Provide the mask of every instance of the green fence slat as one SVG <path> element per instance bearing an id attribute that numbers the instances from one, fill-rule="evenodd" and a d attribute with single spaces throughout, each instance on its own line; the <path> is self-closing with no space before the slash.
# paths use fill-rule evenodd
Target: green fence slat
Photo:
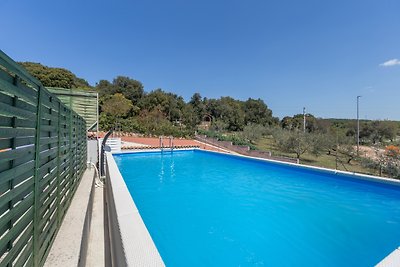
<path id="1" fill-rule="evenodd" d="M 29 100 L 30 102 L 35 103 L 36 101 L 36 97 L 34 93 L 36 91 L 32 90 L 25 90 L 10 83 L 0 80 L 0 87 L 4 92 L 11 93 L 23 99 Z"/>
<path id="2" fill-rule="evenodd" d="M 5 225 L 7 223 L 12 219 L 16 217 L 16 218 L 20 218 L 26 211 L 26 210 L 32 206 L 33 200 L 33 195 L 30 195 L 19 203 L 16 207 L 12 208 L 7 214 L 0 218 L 0 227 Z"/>
<path id="3" fill-rule="evenodd" d="M 22 98 L 15 98 L 15 95 L 6 94 L 5 92 L 1 92 L 0 90 L 0 102 L 7 105 L 14 106 L 21 109 L 32 112 L 32 113 L 36 112 L 36 106 L 23 100 Z"/>
<path id="4" fill-rule="evenodd" d="M 7 69 L 16 74 L 25 80 L 29 83 L 37 86 L 42 84 L 35 78 L 28 73 L 25 69 L 15 62 L 8 56 L 2 51 L 0 49 L 0 65 L 4 66 Z"/>
<path id="5" fill-rule="evenodd" d="M 57 226 L 54 222 L 47 232 L 45 238 L 42 242 L 43 244 L 39 252 L 40 257 L 41 256 L 42 260 L 40 263 L 42 266 L 44 263 L 44 261 L 48 253 L 50 248 L 50 244 L 54 241 L 55 235 L 57 228 Z"/>
<path id="6" fill-rule="evenodd" d="M 18 137 L 13 139 L 15 140 L 9 139 L 0 139 L 0 150 L 8 148 L 11 148 L 13 144 L 13 142 L 16 147 L 23 146 L 32 145 L 35 138 L 33 136 L 29 137 Z"/>
<path id="7" fill-rule="evenodd" d="M 36 120 L 36 114 L 22 109 L 5 104 L 1 102 L 0 103 L 0 114 L 11 116 L 13 116 L 25 118 L 33 120 Z"/>
<path id="8" fill-rule="evenodd" d="M 4 236 L 0 239 L 0 248 L 5 248 L 3 247 L 7 246 L 8 242 L 12 241 L 17 238 L 20 233 L 28 226 L 28 224 L 32 222 L 31 218 L 33 213 L 33 208 L 26 213 L 24 215 Z"/>
<path id="9" fill-rule="evenodd" d="M 18 240 L 16 244 L 15 244 L 13 248 L 2 261 L 1 263 L 6 265 L 7 264 L 11 261 L 20 253 L 19 257 L 26 257 L 32 253 L 32 243 L 30 240 L 29 244 L 27 241 L 32 238 L 31 237 L 33 233 L 33 226 L 31 223 L 25 230 L 23 234 Z M 20 260 L 20 259 L 19 259 L 14 266 L 24 266 L 19 264 Z M 21 249 L 22 249 L 24 245 L 26 245 L 25 249 L 22 252 Z M 25 259 L 24 261 L 26 261 L 26 258 Z"/>
<path id="10" fill-rule="evenodd" d="M 21 193 L 30 188 L 33 184 L 32 178 L 31 180 L 29 180 L 15 188 L 0 196 L 0 207 L 12 200 Z"/>
<path id="11" fill-rule="evenodd" d="M 41 145 L 43 145 L 54 144 L 58 142 L 58 136 L 52 136 L 54 137 L 50 137 L 41 139 Z"/>
<path id="12" fill-rule="evenodd" d="M 0 134 L 2 138 L 11 138 L 25 136 L 34 136 L 35 134 L 35 129 L 14 128 L 4 127 L 0 127 Z"/>
<path id="13" fill-rule="evenodd" d="M 32 146 L 28 147 L 21 148 L 15 149 L 13 149 L 3 152 L 0 153 L 0 162 L 5 161 L 7 161 L 15 159 L 21 156 L 21 155 L 25 155 L 32 154 L 34 151 L 34 147 Z"/>
<path id="14" fill-rule="evenodd" d="M 31 172 L 32 171 L 34 166 L 34 162 L 32 161 L 31 161 L 22 164 L 10 169 L 0 172 L 1 179 L 0 180 L 0 185 L 9 181 L 25 173 Z"/>
<path id="15" fill-rule="evenodd" d="M 31 266 L 28 260 L 32 255 L 33 240 L 31 237 L 28 242 L 25 242 L 26 245 L 24 249 L 20 254 L 18 260 L 16 261 L 14 266 Z M 33 228 L 33 225 L 28 226 L 31 230 L 32 232 Z"/>

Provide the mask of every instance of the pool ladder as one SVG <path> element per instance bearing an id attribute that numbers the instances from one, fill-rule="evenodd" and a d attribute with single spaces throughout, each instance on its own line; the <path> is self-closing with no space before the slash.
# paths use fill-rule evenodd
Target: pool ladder
<path id="1" fill-rule="evenodd" d="M 162 153 L 163 153 L 165 149 L 164 144 L 164 138 L 165 137 L 161 136 L 159 138 L 159 145 Z M 173 152 L 174 146 L 173 140 L 173 136 L 170 136 L 168 137 L 169 141 L 169 148 L 171 153 Z"/>

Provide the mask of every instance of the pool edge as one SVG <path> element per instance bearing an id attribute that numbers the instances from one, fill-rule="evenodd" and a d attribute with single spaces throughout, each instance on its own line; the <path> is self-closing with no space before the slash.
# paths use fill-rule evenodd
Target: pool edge
<path id="1" fill-rule="evenodd" d="M 339 174 L 347 177 L 359 179 L 364 180 L 371 181 L 400 186 L 400 180 L 393 178 L 388 178 L 371 175 L 364 174 L 355 172 L 351 172 L 338 170 L 327 168 L 301 164 L 286 162 L 269 159 L 263 158 L 254 157 L 240 154 L 233 154 L 224 152 L 216 151 L 210 151 L 196 148 L 196 150 L 206 153 L 211 153 L 222 154 L 228 156 L 245 158 L 257 161 L 274 163 L 279 165 L 290 166 L 301 169 L 309 169 L 325 173 L 335 174 L 335 175 Z"/>
<path id="2" fill-rule="evenodd" d="M 107 152 L 106 155 L 106 191 L 107 207 L 109 226 L 111 261 L 117 266 L 165 266 L 163 261 L 149 233 L 131 196 L 121 174 L 111 153 Z"/>

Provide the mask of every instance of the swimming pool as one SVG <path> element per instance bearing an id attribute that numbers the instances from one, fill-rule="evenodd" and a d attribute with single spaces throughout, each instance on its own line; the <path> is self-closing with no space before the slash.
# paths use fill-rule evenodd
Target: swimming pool
<path id="1" fill-rule="evenodd" d="M 115 160 L 148 230 L 167 266 L 371 266 L 376 264 L 392 251 L 400 245 L 400 187 L 391 185 L 357 179 L 338 174 L 215 153 L 196 150 L 168 153 L 138 153 L 114 155 Z"/>

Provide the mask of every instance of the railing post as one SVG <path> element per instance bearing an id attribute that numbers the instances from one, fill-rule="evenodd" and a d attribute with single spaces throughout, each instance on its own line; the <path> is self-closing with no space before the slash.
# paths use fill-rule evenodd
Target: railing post
<path id="1" fill-rule="evenodd" d="M 40 259 L 39 256 L 39 252 L 40 246 L 39 242 L 40 238 L 39 225 L 40 218 L 39 217 L 40 205 L 39 201 L 40 197 L 40 179 L 39 175 L 40 161 L 40 139 L 41 129 L 42 107 L 42 101 L 43 89 L 40 85 L 38 89 L 37 106 L 36 126 L 35 143 L 35 161 L 34 178 L 33 176 L 34 182 L 34 204 L 33 209 L 34 207 L 33 230 L 33 266 L 35 267 L 39 266 Z"/>

